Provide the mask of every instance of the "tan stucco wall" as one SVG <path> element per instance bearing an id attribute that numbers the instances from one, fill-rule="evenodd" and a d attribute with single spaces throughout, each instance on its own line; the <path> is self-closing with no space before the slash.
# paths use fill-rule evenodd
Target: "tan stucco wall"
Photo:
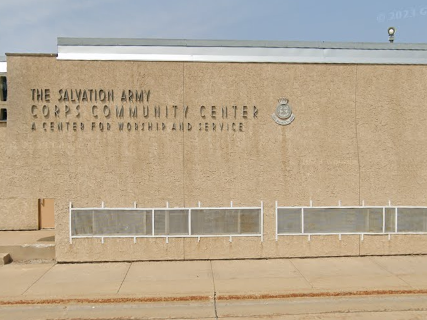
<path id="1" fill-rule="evenodd" d="M 14 137 L 10 133 L 10 121 L 6 122 L 0 122 L 0 211 L 0 230 L 32 230 L 37 228 L 38 224 L 38 218 L 37 199 L 32 197 L 31 193 L 24 194 L 12 189 L 15 187 L 19 188 L 20 181 L 18 181 L 19 172 L 23 167 L 11 167 L 10 164 L 16 161 L 16 152 L 19 148 L 15 143 Z M 8 109 L 8 102 L 0 102 L 0 108 L 4 108 Z M 21 155 L 26 151 L 20 150 Z"/>
<path id="2" fill-rule="evenodd" d="M 312 236 L 309 242 L 306 236 L 282 237 L 275 241 L 274 201 L 278 200 L 280 205 L 308 205 L 310 198 L 317 205 L 356 205 L 363 200 L 370 205 L 387 205 L 389 198 L 395 205 L 427 205 L 426 189 L 427 185 L 427 117 L 424 112 L 427 90 L 427 66 L 213 63 L 59 61 L 54 57 L 10 55 L 8 60 L 9 102 L 8 141 L 4 148 L 8 156 L 2 159 L 7 169 L 3 171 L 0 217 L 4 220 L 12 206 L 6 199 L 19 198 L 34 199 L 55 198 L 57 260 L 62 261 L 79 261 L 241 258 L 426 253 L 424 236 L 365 237 L 362 242 L 360 236 Z M 186 239 L 142 239 L 106 239 L 103 245 L 99 239 L 75 239 L 69 244 L 68 204 L 70 200 L 76 207 L 99 206 L 103 200 L 108 207 L 131 207 L 134 201 L 144 207 L 164 207 L 167 200 L 171 206 L 196 206 L 199 200 L 205 206 L 226 206 L 232 201 L 236 205 L 254 206 L 264 200 L 264 243 L 258 238 L 229 238 Z M 88 126 L 81 132 L 44 132 L 39 126 L 44 121 L 41 113 L 36 120 L 31 116 L 31 88 L 50 88 L 52 97 L 51 108 L 57 103 L 61 108 L 65 105 L 57 102 L 58 89 L 115 89 L 115 104 L 121 105 L 119 94 L 123 89 L 150 89 L 150 101 L 141 105 L 178 105 L 178 119 L 160 117 L 166 125 L 183 118 L 182 106 L 189 106 L 187 122 L 193 123 L 191 132 L 118 131 L 116 117 L 109 119 L 115 129 L 109 132 L 92 131 Z M 238 116 L 224 122 L 243 122 L 244 132 L 199 131 L 200 105 L 217 107 L 217 122 L 221 122 L 221 106 L 238 105 Z M 280 96 L 287 96 L 296 118 L 290 126 L 279 126 L 271 118 Z M 0 224 L 0 229 L 25 228 L 22 221 L 32 221 L 34 213 L 29 209 L 10 222 Z M 81 103 L 81 117 L 72 120 L 89 124 L 94 120 L 90 113 L 91 104 Z M 248 105 L 248 119 L 242 119 L 240 107 Z M 259 109 L 258 118 L 254 120 L 251 112 L 254 105 Z M 33 121 L 38 127 L 35 131 L 30 130 Z M 56 121 L 66 121 L 62 113 Z M 138 122 L 147 122 L 139 117 Z M 101 117 L 96 121 L 107 121 Z"/>

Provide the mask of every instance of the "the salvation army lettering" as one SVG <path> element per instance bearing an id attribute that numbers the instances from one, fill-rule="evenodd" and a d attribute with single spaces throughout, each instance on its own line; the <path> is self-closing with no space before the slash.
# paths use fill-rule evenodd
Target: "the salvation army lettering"
<path id="1" fill-rule="evenodd" d="M 110 89 L 60 89 L 54 92 L 50 89 L 39 89 L 33 88 L 31 92 L 31 100 L 30 113 L 32 120 L 31 127 L 32 131 L 60 132 L 107 131 L 129 132 L 134 131 L 153 131 L 166 132 L 183 131 L 244 132 L 246 122 L 258 118 L 258 107 L 241 104 L 218 105 L 202 105 L 196 106 L 152 103 L 151 98 L 151 90 L 141 89 L 134 90 L 128 89 L 118 91 Z"/>

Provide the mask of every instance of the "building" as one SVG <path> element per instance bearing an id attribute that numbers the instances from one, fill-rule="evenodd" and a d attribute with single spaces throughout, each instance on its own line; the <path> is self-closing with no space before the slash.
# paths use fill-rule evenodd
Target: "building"
<path id="1" fill-rule="evenodd" d="M 57 261 L 93 261 L 256 258 L 427 253 L 427 44 L 353 43 L 320 43 L 58 38 L 58 54 L 8 54 L 0 64 L 2 92 L 0 131 L 0 230 L 23 230 L 55 226 Z"/>

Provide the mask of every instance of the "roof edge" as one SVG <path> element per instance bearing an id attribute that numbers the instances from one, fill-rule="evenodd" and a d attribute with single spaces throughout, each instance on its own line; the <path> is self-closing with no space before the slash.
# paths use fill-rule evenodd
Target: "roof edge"
<path id="1" fill-rule="evenodd" d="M 349 49 L 372 50 L 427 50 L 427 43 L 392 43 L 386 42 L 382 43 L 366 42 L 334 42 L 316 41 L 312 42 L 298 41 L 272 41 L 250 40 L 207 40 L 177 39 L 133 38 L 78 38 L 58 37 L 58 46 L 149 46 L 200 47 L 245 47 L 278 48 L 305 48 L 328 49 Z"/>
<path id="2" fill-rule="evenodd" d="M 59 55 L 56 53 L 6 53 L 6 57 L 11 56 L 24 56 L 41 57 L 56 57 Z"/>

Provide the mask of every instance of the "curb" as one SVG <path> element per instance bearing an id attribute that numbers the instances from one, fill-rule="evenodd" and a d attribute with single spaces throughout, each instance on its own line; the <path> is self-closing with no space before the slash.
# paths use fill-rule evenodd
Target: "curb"
<path id="1" fill-rule="evenodd" d="M 145 303 L 168 302 L 190 302 L 213 301 L 254 300 L 285 299 L 300 298 L 316 298 L 339 297 L 387 295 L 420 295 L 427 294 L 427 289 L 420 289 L 418 290 L 384 290 L 362 291 L 325 292 L 307 293 L 268 294 L 238 295 L 216 295 L 215 299 L 211 296 L 194 296 L 172 297 L 147 297 L 99 298 L 63 298 L 41 299 L 2 300 L 0 300 L 0 306 L 15 305 L 39 305 L 70 304 L 74 303 L 83 304 L 105 304 L 128 303 Z"/>

